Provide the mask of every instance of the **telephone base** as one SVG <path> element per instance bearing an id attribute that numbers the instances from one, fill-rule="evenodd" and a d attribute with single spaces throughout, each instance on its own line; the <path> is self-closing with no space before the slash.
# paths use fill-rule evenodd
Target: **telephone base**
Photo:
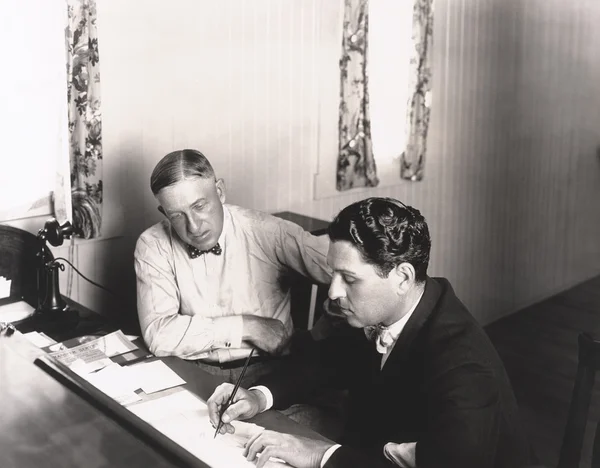
<path id="1" fill-rule="evenodd" d="M 17 327 L 22 333 L 26 333 L 32 331 L 42 332 L 51 336 L 56 335 L 61 335 L 69 332 L 75 329 L 79 322 L 79 315 L 76 310 L 66 307 L 62 310 L 52 311 L 42 311 L 37 309 L 32 316 L 18 323 Z"/>

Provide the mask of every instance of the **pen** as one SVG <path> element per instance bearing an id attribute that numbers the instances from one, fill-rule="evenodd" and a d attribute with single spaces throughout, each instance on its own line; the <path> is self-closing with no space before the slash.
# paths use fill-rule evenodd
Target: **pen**
<path id="1" fill-rule="evenodd" d="M 239 377 L 238 378 L 233 390 L 226 404 L 222 406 L 222 407 L 219 413 L 219 420 L 214 437 L 215 438 L 218 433 L 223 425 L 222 417 L 224 413 L 227 409 L 233 402 L 233 400 L 238 390 L 247 368 L 255 348 L 252 348 L 251 351 L 246 360 L 243 368 Z"/>

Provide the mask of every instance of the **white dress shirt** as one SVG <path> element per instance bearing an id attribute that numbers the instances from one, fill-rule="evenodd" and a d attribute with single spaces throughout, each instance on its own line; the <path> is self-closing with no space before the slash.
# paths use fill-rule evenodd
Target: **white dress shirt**
<path id="1" fill-rule="evenodd" d="M 326 262 L 329 241 L 327 236 L 315 237 L 296 224 L 261 212 L 224 204 L 224 225 L 219 241 L 222 251 L 221 255 L 207 253 L 196 258 L 190 258 L 187 245 L 181 241 L 167 219 L 151 227 L 140 236 L 135 249 L 135 269 L 137 277 L 138 313 L 143 337 L 151 352 L 158 356 L 174 355 L 186 359 L 201 359 L 214 362 L 225 362 L 247 357 L 251 347 L 242 342 L 243 326 L 243 315 L 248 314 L 279 319 L 291 333 L 293 328 L 290 312 L 290 293 L 282 288 L 281 278 L 289 269 L 294 270 L 320 283 L 330 283 L 331 271 Z"/>

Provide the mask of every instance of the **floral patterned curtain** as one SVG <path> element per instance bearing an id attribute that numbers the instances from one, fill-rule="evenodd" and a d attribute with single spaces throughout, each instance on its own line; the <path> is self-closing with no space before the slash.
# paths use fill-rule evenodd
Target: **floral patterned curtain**
<path id="1" fill-rule="evenodd" d="M 339 151 L 337 165 L 337 190 L 342 191 L 356 187 L 377 186 L 379 182 L 376 173 L 376 165 L 372 150 L 372 145 L 369 112 L 367 64 L 368 29 L 368 0 L 345 0 L 342 45 L 342 53 L 340 61 L 340 72 L 341 78 L 340 89 L 339 128 Z"/>
<path id="2" fill-rule="evenodd" d="M 372 148 L 371 128 L 369 110 L 368 77 L 368 0 L 345 0 L 342 46 L 342 56 L 340 61 L 341 89 L 339 116 L 339 151 L 337 165 L 337 190 L 342 191 L 356 187 L 377 186 L 379 182 L 376 172 L 376 163 Z M 400 156 L 401 178 L 414 181 L 422 180 L 424 173 L 426 147 L 430 116 L 431 72 L 433 20 L 433 0 L 413 0 L 412 37 L 413 48 L 409 66 L 409 99 L 407 105 L 406 127 L 398 130 L 407 134 L 406 147 Z"/>
<path id="3" fill-rule="evenodd" d="M 99 54 L 98 49 L 96 0 L 67 0 L 68 12 L 68 22 L 66 30 L 67 51 L 68 109 L 71 176 L 71 191 L 73 210 L 73 224 L 77 233 L 85 239 L 100 236 L 103 186 L 102 181 L 102 140 L 101 131 Z"/>
<path id="4" fill-rule="evenodd" d="M 419 182 L 423 177 L 424 171 L 427 137 L 429 127 L 430 111 L 432 46 L 433 24 L 433 0 L 414 0 L 412 38 L 414 45 L 413 54 L 410 61 L 410 101 L 407 109 L 408 131 L 407 146 L 401 157 L 401 178 Z"/>

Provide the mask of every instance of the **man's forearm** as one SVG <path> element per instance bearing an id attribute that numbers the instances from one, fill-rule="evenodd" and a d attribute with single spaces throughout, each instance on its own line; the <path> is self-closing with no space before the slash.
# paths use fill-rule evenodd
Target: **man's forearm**
<path id="1" fill-rule="evenodd" d="M 187 359 L 196 359 L 205 357 L 210 353 L 222 349 L 234 350 L 241 347 L 242 337 L 242 316 L 219 317 L 212 319 L 197 316 L 193 317 L 177 314 L 157 319 L 150 323 L 143 331 L 144 338 L 151 351 L 158 356 L 167 356 L 171 355 Z"/>

